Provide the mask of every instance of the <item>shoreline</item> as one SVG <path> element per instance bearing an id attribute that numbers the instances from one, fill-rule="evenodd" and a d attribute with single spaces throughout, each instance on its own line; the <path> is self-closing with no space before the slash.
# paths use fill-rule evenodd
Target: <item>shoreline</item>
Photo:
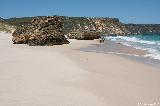
<path id="1" fill-rule="evenodd" d="M 65 53 L 66 56 L 70 58 L 74 61 L 77 62 L 82 69 L 87 70 L 92 73 L 91 80 L 93 88 L 91 88 L 97 96 L 98 95 L 101 99 L 101 97 L 105 98 L 105 102 L 109 99 L 109 103 L 113 105 L 114 106 L 120 105 L 121 106 L 134 106 L 138 105 L 139 102 L 144 103 L 152 103 L 156 101 L 158 101 L 159 96 L 158 95 L 158 90 L 159 86 L 157 81 L 160 81 L 160 79 L 155 76 L 159 76 L 160 74 L 159 68 L 144 64 L 138 61 L 133 60 L 128 58 L 124 58 L 123 56 L 111 54 L 106 54 L 93 51 L 94 52 L 88 52 L 80 51 L 79 53 L 79 49 L 74 50 L 74 54 L 73 52 Z M 99 43 L 96 41 L 89 41 L 93 42 L 87 46 Z M 84 41 L 78 41 L 76 42 L 81 42 L 82 45 Z"/>
<path id="2" fill-rule="evenodd" d="M 150 103 L 159 102 L 160 95 L 159 91 L 160 87 L 159 83 L 160 81 L 160 72 L 157 68 L 147 65 L 141 63 L 118 55 L 101 53 L 95 52 L 86 52 L 81 49 L 86 48 L 94 45 L 99 44 L 98 40 L 85 41 L 83 40 L 70 40 L 72 43 L 64 45 L 46 46 L 37 46 L 19 45 L 15 45 L 11 43 L 11 36 L 7 35 L 0 35 L 0 42 L 2 42 L 2 46 L 0 46 L 1 51 L 0 54 L 0 95 L 0 101 L 1 105 L 10 106 L 27 106 L 25 105 L 34 106 L 36 105 L 41 106 L 49 106 L 53 105 L 68 106 L 129 106 L 135 106 L 139 103 Z"/>
<path id="3" fill-rule="evenodd" d="M 149 54 L 149 52 L 145 50 L 137 49 L 133 47 L 124 45 L 123 44 L 114 42 L 109 40 L 104 40 L 106 41 L 102 44 L 97 44 L 99 43 L 90 45 L 89 46 L 85 48 L 81 48 L 80 50 L 86 52 L 94 52 L 98 53 L 111 54 L 123 57 L 129 59 L 133 61 L 139 62 L 146 65 L 149 65 L 156 68 L 160 69 L 159 63 L 160 65 L 160 60 L 155 59 L 148 57 L 144 56 L 147 54 Z"/>

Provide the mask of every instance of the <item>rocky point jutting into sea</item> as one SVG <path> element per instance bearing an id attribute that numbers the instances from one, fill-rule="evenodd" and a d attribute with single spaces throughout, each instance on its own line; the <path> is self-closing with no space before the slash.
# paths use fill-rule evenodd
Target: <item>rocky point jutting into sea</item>
<path id="1" fill-rule="evenodd" d="M 69 43 L 64 35 L 71 39 L 87 40 L 91 40 L 99 38 L 102 35 L 128 35 L 149 34 L 160 34 L 160 24 L 125 24 L 119 21 L 119 19 L 115 18 L 96 18 L 80 17 L 76 17 L 56 16 L 40 16 L 38 17 L 33 17 L 15 18 L 5 19 L 4 21 L 8 24 L 12 25 L 17 26 L 16 30 L 13 34 L 13 42 L 16 44 L 20 44 L 39 45 L 49 45 L 64 44 Z"/>

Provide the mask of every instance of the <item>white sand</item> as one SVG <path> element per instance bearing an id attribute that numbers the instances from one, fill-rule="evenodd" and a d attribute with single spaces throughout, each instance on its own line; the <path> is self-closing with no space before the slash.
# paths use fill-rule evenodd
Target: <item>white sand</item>
<path id="1" fill-rule="evenodd" d="M 118 56 L 106 54 L 96 53 L 88 53 L 76 50 L 77 48 L 85 47 L 90 44 L 97 42 L 95 41 L 80 41 L 72 40 L 70 45 L 47 47 L 30 47 L 26 45 L 13 45 L 11 42 L 11 36 L 8 34 L 0 33 L 0 106 L 137 106 L 138 102 L 148 103 L 159 102 L 160 98 L 160 83 L 160 71 L 152 67 L 148 66 L 129 60 L 123 58 Z"/>

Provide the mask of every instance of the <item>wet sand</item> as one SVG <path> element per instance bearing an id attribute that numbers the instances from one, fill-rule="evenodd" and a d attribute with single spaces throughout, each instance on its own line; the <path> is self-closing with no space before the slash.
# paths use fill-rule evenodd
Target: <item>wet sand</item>
<path id="1" fill-rule="evenodd" d="M 95 44 L 99 44 L 97 40 L 91 41 L 83 41 L 71 40 L 71 44 L 61 46 L 61 45 L 49 47 L 30 47 L 26 45 L 13 45 L 11 42 L 11 37 L 7 34 L 1 33 L 0 36 L 0 78 L 0 106 L 137 106 L 138 102 L 145 103 L 150 103 L 159 102 L 160 98 L 160 91 L 159 93 L 160 85 L 160 73 L 159 69 L 119 56 L 112 54 L 108 54 L 96 52 L 86 52 L 79 49 L 84 48 Z"/>
<path id="2" fill-rule="evenodd" d="M 149 65 L 156 68 L 160 69 L 160 61 L 152 58 L 146 57 L 147 54 L 151 54 L 147 52 L 149 51 L 138 49 L 136 49 L 130 46 L 127 46 L 120 43 L 116 43 L 112 41 L 108 40 L 107 39 L 104 43 L 100 44 L 98 42 L 90 45 L 89 46 L 85 48 L 81 48 L 80 50 L 86 52 L 93 52 L 97 53 L 112 54 L 117 55 L 128 59 L 133 60 L 137 62 L 140 62 L 142 64 Z"/>

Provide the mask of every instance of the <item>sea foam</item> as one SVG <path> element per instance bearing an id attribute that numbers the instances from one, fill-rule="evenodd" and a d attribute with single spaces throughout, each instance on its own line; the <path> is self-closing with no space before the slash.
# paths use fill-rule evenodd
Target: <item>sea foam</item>
<path id="1" fill-rule="evenodd" d="M 160 60 L 160 35 L 134 35 L 132 36 L 110 36 L 105 38 L 108 40 L 110 40 L 115 42 L 120 43 L 127 46 L 130 46 L 137 49 L 144 50 L 148 52 L 149 53 L 143 56 L 146 57 L 152 58 L 158 60 Z"/>

